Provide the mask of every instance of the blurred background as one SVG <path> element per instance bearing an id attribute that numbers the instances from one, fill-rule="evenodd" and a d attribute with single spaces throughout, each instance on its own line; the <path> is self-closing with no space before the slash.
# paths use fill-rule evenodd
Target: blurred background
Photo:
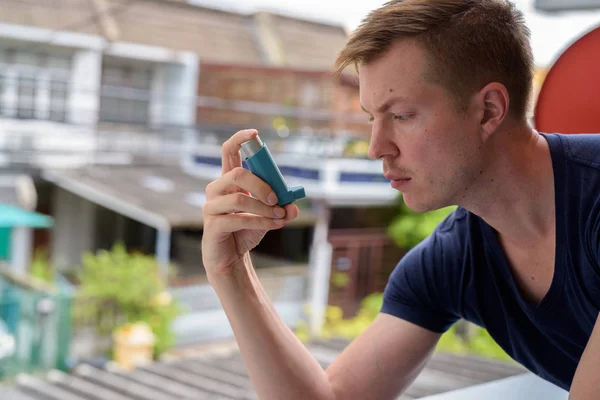
<path id="1" fill-rule="evenodd" d="M 242 128 L 256 128 L 274 155 L 289 185 L 303 184 L 309 197 L 299 202 L 301 216 L 285 228 L 268 234 L 253 255 L 258 273 L 278 311 L 303 341 L 334 337 L 353 338 L 366 328 L 378 310 L 387 278 L 403 254 L 429 234 L 453 208 L 422 214 L 412 214 L 382 175 L 381 163 L 366 159 L 370 131 L 366 115 L 361 111 L 356 75 L 350 70 L 334 79 L 331 65 L 353 29 L 368 12 L 384 3 L 380 1 L 297 1 L 284 3 L 273 0 L 0 0 L 0 380 L 24 371 L 67 370 L 83 360 L 124 359 L 122 343 L 142 325 L 152 332 L 151 356 L 155 358 L 233 337 L 217 297 L 207 283 L 201 260 L 202 212 L 205 185 L 220 175 L 220 146 L 231 134 Z M 530 122 L 541 131 L 599 132 L 600 5 L 598 1 L 517 0 L 531 30 L 535 63 L 535 99 Z M 459 324 L 441 340 L 440 348 L 507 359 L 483 330 Z M 539 108 L 544 90 L 546 108 Z"/>

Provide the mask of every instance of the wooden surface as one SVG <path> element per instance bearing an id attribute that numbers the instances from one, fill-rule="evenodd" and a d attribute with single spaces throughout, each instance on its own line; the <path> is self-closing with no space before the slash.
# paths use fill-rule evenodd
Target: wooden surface
<path id="1" fill-rule="evenodd" d="M 258 399 L 249 379 L 240 354 L 234 348 L 224 352 L 222 348 L 219 353 L 211 352 L 170 362 L 156 363 L 132 372 L 110 371 L 87 365 L 80 365 L 70 375 L 55 371 L 48 374 L 44 380 L 27 375 L 19 375 L 15 386 L 0 388 L 1 398 L 8 400 L 171 400 L 177 399 L 252 400 Z M 437 352 L 415 381 L 399 399 L 404 400 L 421 398 L 525 373 L 524 369 L 513 364 L 491 361 L 469 356 L 457 356 Z M 315 342 L 308 345 L 310 351 L 323 367 L 327 367 L 349 342 L 342 340 L 332 340 L 325 342 Z"/>
<path id="2" fill-rule="evenodd" d="M 422 400 L 477 400 L 481 399 L 490 400 L 503 400 L 507 399 L 516 400 L 528 400 L 532 399 L 555 400 L 567 400 L 569 395 L 566 391 L 549 382 L 542 379 L 532 373 L 526 373 L 519 375 L 469 387 L 427 397 Z"/>

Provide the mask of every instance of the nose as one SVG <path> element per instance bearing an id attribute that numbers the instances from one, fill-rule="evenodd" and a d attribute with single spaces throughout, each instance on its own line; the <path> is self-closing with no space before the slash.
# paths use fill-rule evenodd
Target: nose
<path id="1" fill-rule="evenodd" d="M 389 133 L 385 128 L 382 123 L 376 121 L 373 123 L 371 131 L 371 137 L 368 152 L 368 157 L 374 160 L 383 158 L 386 156 L 395 156 L 399 151 L 397 146 L 393 142 Z"/>

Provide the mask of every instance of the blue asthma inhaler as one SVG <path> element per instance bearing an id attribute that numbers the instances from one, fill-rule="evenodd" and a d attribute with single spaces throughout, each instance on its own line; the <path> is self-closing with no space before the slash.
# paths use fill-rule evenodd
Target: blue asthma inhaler
<path id="1" fill-rule="evenodd" d="M 267 147 L 258 136 L 257 136 L 241 144 L 242 152 L 244 156 L 244 160 L 250 168 L 251 172 L 267 183 L 274 191 L 278 199 L 277 205 L 282 206 L 306 197 L 305 191 L 302 186 L 296 186 L 288 188 L 280 171 Z"/>

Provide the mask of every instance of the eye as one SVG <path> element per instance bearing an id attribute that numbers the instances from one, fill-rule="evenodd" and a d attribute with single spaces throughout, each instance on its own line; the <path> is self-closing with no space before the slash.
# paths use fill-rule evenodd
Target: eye
<path id="1" fill-rule="evenodd" d="M 394 120 L 401 121 L 405 121 L 409 119 L 413 115 L 409 114 L 394 114 L 393 117 Z"/>

